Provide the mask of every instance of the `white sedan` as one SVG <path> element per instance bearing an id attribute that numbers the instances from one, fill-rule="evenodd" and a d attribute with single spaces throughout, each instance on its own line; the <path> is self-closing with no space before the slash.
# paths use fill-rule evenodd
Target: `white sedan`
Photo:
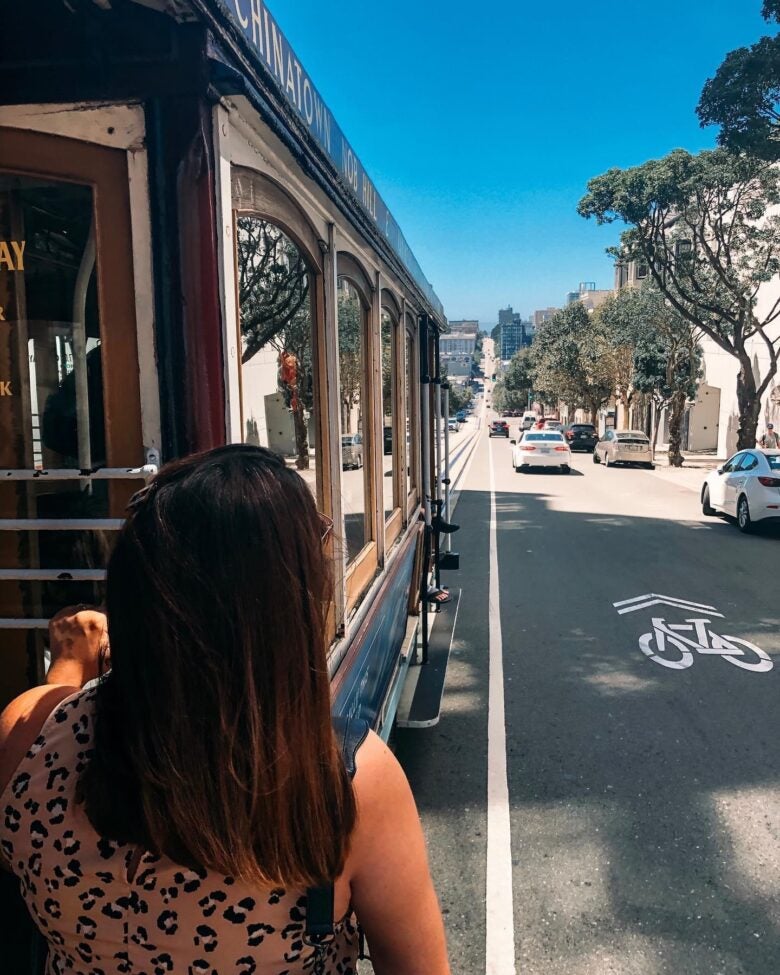
<path id="1" fill-rule="evenodd" d="M 739 451 L 721 467 L 707 475 L 701 493 L 702 512 L 706 515 L 726 514 L 736 518 L 739 529 L 746 533 L 751 531 L 756 522 L 780 518 L 780 450 L 764 450 L 756 449 Z"/>
<path id="2" fill-rule="evenodd" d="M 512 466 L 516 472 L 524 472 L 534 467 L 555 467 L 565 474 L 569 474 L 571 469 L 571 451 L 562 433 L 550 430 L 530 430 L 523 433 L 519 440 L 512 440 Z"/>

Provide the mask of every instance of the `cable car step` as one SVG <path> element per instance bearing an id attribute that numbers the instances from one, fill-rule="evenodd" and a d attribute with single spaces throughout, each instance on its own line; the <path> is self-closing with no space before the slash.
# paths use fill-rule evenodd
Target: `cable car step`
<path id="1" fill-rule="evenodd" d="M 428 640 L 428 661 L 426 665 L 418 664 L 410 666 L 397 714 L 396 725 L 401 728 L 423 728 L 435 726 L 439 721 L 447 669 L 462 592 L 458 589 L 456 598 L 440 607 L 433 617 L 434 621 Z"/>

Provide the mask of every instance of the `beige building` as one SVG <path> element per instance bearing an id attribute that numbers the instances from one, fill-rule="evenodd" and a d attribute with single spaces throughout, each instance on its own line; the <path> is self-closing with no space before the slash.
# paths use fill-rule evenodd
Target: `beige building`
<path id="1" fill-rule="evenodd" d="M 549 307 L 548 308 L 534 311 L 532 317 L 534 328 L 537 329 L 545 322 L 550 320 L 559 310 L 557 307 Z"/>

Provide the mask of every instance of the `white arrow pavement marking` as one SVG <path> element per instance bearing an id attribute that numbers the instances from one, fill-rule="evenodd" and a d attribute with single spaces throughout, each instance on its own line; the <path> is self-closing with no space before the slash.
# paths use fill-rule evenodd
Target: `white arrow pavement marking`
<path id="1" fill-rule="evenodd" d="M 614 602 L 613 606 L 618 610 L 618 614 L 622 615 L 636 611 L 655 605 L 663 604 L 677 608 L 695 611 L 705 611 L 712 615 L 723 618 L 723 614 L 719 613 L 715 607 L 677 598 L 654 593 L 649 593 L 631 599 Z"/>

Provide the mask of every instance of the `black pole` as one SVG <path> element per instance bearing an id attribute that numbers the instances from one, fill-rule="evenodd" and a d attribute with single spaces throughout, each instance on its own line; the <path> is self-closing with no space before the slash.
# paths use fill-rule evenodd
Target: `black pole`
<path id="1" fill-rule="evenodd" d="M 438 413 L 441 417 L 441 386 L 439 333 L 437 329 L 434 336 L 434 356 L 435 374 L 433 378 L 435 400 Z M 440 552 L 440 534 L 438 530 L 433 530 L 434 563 L 434 574 L 436 587 L 440 589 L 440 568 L 439 564 Z M 440 482 L 439 477 L 440 471 L 438 467 L 435 472 L 436 476 L 435 505 L 435 515 L 438 520 L 436 524 L 443 519 L 443 505 L 439 489 Z M 438 430 L 438 425 L 436 431 L 436 447 L 434 453 L 440 464 Z"/>
<path id="2" fill-rule="evenodd" d="M 430 470 L 430 460 L 429 387 L 430 382 L 428 348 L 428 321 L 426 315 L 421 315 L 419 321 L 420 357 L 420 403 L 421 433 L 419 446 L 422 460 L 421 466 L 423 503 L 426 514 L 425 521 L 423 547 L 423 568 L 421 576 L 422 632 L 422 664 L 428 664 L 428 568 L 431 550 L 430 499 L 426 493 L 429 480 L 425 472 Z M 423 422 L 429 423 L 427 433 L 423 428 Z"/>

